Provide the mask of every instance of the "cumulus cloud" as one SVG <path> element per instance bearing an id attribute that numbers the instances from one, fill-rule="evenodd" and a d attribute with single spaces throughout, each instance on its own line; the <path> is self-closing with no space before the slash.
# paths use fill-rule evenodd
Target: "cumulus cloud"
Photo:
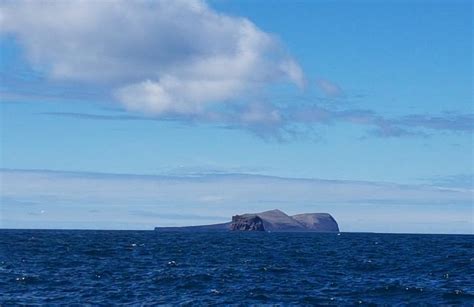
<path id="1" fill-rule="evenodd" d="M 474 130 L 473 114 L 445 114 L 437 115 L 415 114 L 393 118 L 365 109 L 341 109 L 337 106 L 303 105 L 290 101 L 278 104 L 264 98 L 265 88 L 279 82 L 290 82 L 301 88 L 305 87 L 306 79 L 301 67 L 288 53 L 276 37 L 261 30 L 248 19 L 219 13 L 200 0 L 153 0 L 121 0 L 99 1 L 74 0 L 52 1 L 0 0 L 0 33 L 7 34 L 21 45 L 26 57 L 40 73 L 26 82 L 7 76 L 3 80 L 27 98 L 56 96 L 89 100 L 95 94 L 110 97 L 131 113 L 127 115 L 55 113 L 56 115 L 87 119 L 133 120 L 168 120 L 207 123 L 230 129 L 246 129 L 266 139 L 285 140 L 314 133 L 318 124 L 348 123 L 368 127 L 369 135 L 382 137 L 426 136 L 435 131 L 470 133 Z M 342 98 L 346 94 L 336 82 L 321 78 L 315 81 L 317 86 L 327 98 Z M 82 86 L 68 87 L 69 81 Z M 37 81 L 47 75 L 46 83 Z"/>
<path id="2" fill-rule="evenodd" d="M 304 74 L 298 63 L 286 53 L 276 38 L 260 29 L 246 18 L 234 17 L 218 13 L 201 0 L 177 1 L 158 0 L 154 1 L 137 0 L 89 1 L 80 0 L 50 1 L 7 1 L 1 2 L 0 27 L 4 33 L 13 33 L 24 47 L 28 58 L 37 67 L 47 70 L 52 79 L 99 83 L 109 87 L 114 97 L 127 109 L 155 115 L 170 114 L 203 114 L 215 104 L 226 103 L 258 91 L 267 84 L 287 80 L 303 88 L 305 81 Z"/>

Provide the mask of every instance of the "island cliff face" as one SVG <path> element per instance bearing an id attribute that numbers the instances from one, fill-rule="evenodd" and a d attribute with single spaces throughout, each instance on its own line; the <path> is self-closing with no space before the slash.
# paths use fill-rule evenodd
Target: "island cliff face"
<path id="1" fill-rule="evenodd" d="M 313 213 L 301 214 L 289 216 L 280 210 L 277 209 L 258 213 L 237 215 L 233 216 L 231 222 L 219 224 L 198 226 L 178 227 L 156 227 L 155 230 L 162 231 L 256 231 L 279 232 L 339 232 L 338 224 L 330 214 L 326 213 Z"/>
<path id="2" fill-rule="evenodd" d="M 253 215 L 237 215 L 232 217 L 232 221 L 229 226 L 230 231 L 265 231 L 264 224 L 263 226 L 263 221 L 259 216 L 255 215 L 251 214 Z"/>

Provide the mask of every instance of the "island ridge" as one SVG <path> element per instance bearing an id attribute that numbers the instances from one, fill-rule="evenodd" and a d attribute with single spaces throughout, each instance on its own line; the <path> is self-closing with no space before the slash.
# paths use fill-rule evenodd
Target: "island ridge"
<path id="1" fill-rule="evenodd" d="M 259 213 L 249 213 L 233 216 L 231 222 L 209 225 L 174 227 L 155 227 L 155 231 L 255 231 L 278 232 L 339 232 L 339 228 L 335 219 L 329 213 L 307 213 L 290 216 L 277 209 L 272 210 Z"/>

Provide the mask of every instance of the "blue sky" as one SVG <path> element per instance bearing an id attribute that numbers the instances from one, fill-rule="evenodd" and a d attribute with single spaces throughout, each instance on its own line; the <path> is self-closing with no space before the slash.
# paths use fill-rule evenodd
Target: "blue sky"
<path id="1" fill-rule="evenodd" d="M 5 1 L 0 5 L 1 214 L 0 228 L 75 228 L 150 229 L 156 225 L 186 225 L 224 221 L 234 213 L 280 208 L 290 213 L 326 211 L 333 214 L 345 231 L 473 233 L 473 167 L 472 6 L 471 1 L 271 1 L 213 1 L 91 2 L 65 1 L 61 3 Z"/>

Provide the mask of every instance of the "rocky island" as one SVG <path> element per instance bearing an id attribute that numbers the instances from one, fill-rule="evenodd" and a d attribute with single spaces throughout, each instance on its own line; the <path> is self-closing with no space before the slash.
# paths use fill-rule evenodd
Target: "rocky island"
<path id="1" fill-rule="evenodd" d="M 278 232 L 339 232 L 338 224 L 330 214 L 326 213 L 307 213 L 290 216 L 279 210 L 277 209 L 258 213 L 249 213 L 233 216 L 230 222 L 218 224 L 196 226 L 174 227 L 156 227 L 155 231 L 255 231 Z"/>

